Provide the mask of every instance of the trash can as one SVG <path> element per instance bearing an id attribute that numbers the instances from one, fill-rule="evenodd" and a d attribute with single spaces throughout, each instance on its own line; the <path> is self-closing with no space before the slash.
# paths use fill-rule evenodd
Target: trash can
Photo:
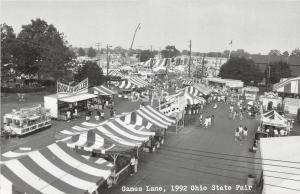
<path id="1" fill-rule="evenodd" d="M 255 184 L 256 177 L 253 175 L 249 174 L 247 178 L 247 186 L 251 186 L 253 188 Z"/>

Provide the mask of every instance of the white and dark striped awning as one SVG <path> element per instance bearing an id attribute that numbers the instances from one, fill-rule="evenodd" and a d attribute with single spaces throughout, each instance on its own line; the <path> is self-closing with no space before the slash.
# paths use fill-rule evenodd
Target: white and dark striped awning
<path id="1" fill-rule="evenodd" d="M 144 119 L 147 120 L 153 124 L 161 128 L 167 128 L 176 122 L 175 120 L 167 116 L 155 109 L 149 105 L 147 105 L 135 111 L 136 113 Z"/>
<path id="2" fill-rule="evenodd" d="M 127 80 L 122 80 L 124 81 L 119 82 L 116 86 L 120 88 L 120 89 L 133 90 L 131 89 L 136 88 L 136 85 L 135 85 L 131 82 Z"/>
<path id="3" fill-rule="evenodd" d="M 192 80 L 185 80 L 181 83 L 184 85 L 190 85 L 190 86 L 194 84 Z"/>
<path id="4" fill-rule="evenodd" d="M 117 92 L 113 91 L 105 86 L 103 85 L 99 85 L 101 86 L 93 87 L 93 89 L 95 94 L 102 95 L 110 95 L 117 94 Z"/>
<path id="5" fill-rule="evenodd" d="M 40 150 L 30 152 L 27 154 L 17 159 L 13 159 L 1 164 L 1 173 L 0 177 L 1 187 L 0 186 L 1 193 L 40 193 L 53 194 L 66 193 L 79 194 L 92 193 L 97 190 L 101 183 L 107 179 L 111 175 L 112 165 L 106 165 L 108 163 L 96 164 L 87 160 L 77 153 L 72 151 L 63 143 L 54 143 Z"/>
<path id="6" fill-rule="evenodd" d="M 140 147 L 143 143 L 148 141 L 155 133 L 144 132 L 140 132 L 118 119 L 111 119 L 99 124 L 94 124 L 90 123 L 90 127 L 87 126 L 82 128 L 78 126 L 69 130 L 64 130 L 59 133 L 68 137 L 58 141 L 63 141 L 70 147 L 83 149 L 87 151 L 93 151 L 100 152 L 104 154 L 108 152 L 115 152 L 126 151 L 135 147 Z"/>
<path id="7" fill-rule="evenodd" d="M 185 92 L 185 97 L 184 95 L 187 104 L 191 105 L 198 104 L 203 104 L 205 103 L 205 99 L 201 97 L 190 95 L 192 94 L 186 93 Z"/>

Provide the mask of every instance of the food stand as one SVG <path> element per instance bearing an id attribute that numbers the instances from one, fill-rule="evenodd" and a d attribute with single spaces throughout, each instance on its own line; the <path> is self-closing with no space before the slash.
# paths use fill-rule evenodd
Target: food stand
<path id="1" fill-rule="evenodd" d="M 256 100 L 258 95 L 259 89 L 260 88 L 254 87 L 244 87 L 242 90 L 243 95 L 244 95 L 246 100 Z"/>
<path id="2" fill-rule="evenodd" d="M 53 118 L 62 120 L 66 120 L 67 118 L 66 114 L 68 113 L 66 112 L 76 108 L 78 112 L 83 111 L 87 109 L 89 105 L 97 95 L 88 93 L 88 79 L 86 79 L 74 86 L 72 86 L 58 82 L 57 85 L 57 93 L 55 94 L 44 96 L 44 107 L 50 109 L 50 116 Z"/>
<path id="3" fill-rule="evenodd" d="M 51 126 L 50 111 L 49 109 L 46 109 L 40 106 L 36 106 L 38 107 L 28 108 L 23 108 L 18 111 L 14 110 L 13 109 L 12 113 L 8 113 L 4 115 L 4 131 L 9 133 L 9 134 L 22 136 L 23 135 L 27 134 L 40 129 L 49 127 Z"/>

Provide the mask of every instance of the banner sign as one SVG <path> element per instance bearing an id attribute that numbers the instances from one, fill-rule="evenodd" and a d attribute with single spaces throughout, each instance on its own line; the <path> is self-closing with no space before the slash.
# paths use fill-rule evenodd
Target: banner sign
<path id="1" fill-rule="evenodd" d="M 88 78 L 86 78 L 86 79 L 82 81 L 78 84 L 75 86 L 71 86 L 63 83 L 57 82 L 57 94 L 75 94 L 83 91 L 88 89 Z"/>

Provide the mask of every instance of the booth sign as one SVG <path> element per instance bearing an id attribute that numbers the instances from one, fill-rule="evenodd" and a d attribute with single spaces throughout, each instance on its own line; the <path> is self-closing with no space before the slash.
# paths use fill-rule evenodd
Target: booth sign
<path id="1" fill-rule="evenodd" d="M 88 78 L 86 78 L 86 79 L 82 81 L 78 84 L 75 86 L 71 86 L 63 83 L 57 82 L 57 94 L 65 94 L 72 95 L 83 92 L 83 91 L 87 91 L 88 89 Z"/>

